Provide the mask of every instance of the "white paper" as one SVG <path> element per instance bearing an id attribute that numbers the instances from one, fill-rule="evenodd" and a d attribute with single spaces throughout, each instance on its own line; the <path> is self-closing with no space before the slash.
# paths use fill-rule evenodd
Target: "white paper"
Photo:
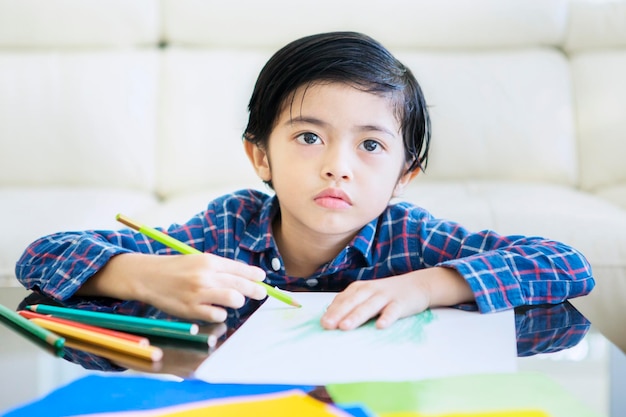
<path id="1" fill-rule="evenodd" d="M 513 311 L 485 314 L 449 308 L 437 308 L 400 320 L 387 329 L 376 329 L 372 321 L 356 329 L 348 331 L 324 330 L 320 324 L 320 317 L 337 293 L 294 293 L 294 297 L 302 304 L 303 308 L 295 308 L 270 298 L 228 339 L 200 365 L 195 374 L 196 378 L 215 383 L 243 383 L 325 385 L 331 383 L 397 381 L 407 381 L 466 374 L 512 372 L 516 371 L 516 341 Z"/>

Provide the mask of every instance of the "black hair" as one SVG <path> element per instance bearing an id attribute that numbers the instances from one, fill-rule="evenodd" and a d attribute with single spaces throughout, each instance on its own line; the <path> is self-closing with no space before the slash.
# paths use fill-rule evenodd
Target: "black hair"
<path id="1" fill-rule="evenodd" d="M 296 90 L 301 86 L 320 81 L 345 83 L 367 92 L 384 95 L 389 94 L 395 102 L 396 112 L 403 137 L 407 166 L 405 173 L 426 168 L 431 134 L 430 120 L 424 96 L 418 83 L 411 71 L 398 60 L 381 44 L 367 35 L 354 32 L 330 32 L 303 37 L 288 44 L 279 50 L 270 58 L 261 71 L 256 82 L 248 107 L 249 119 L 243 138 L 265 149 L 272 130 L 289 97 L 293 98 Z"/>

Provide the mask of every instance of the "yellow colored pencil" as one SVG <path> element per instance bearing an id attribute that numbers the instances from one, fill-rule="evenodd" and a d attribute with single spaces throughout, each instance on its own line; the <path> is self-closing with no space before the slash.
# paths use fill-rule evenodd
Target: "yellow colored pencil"
<path id="1" fill-rule="evenodd" d="M 32 318 L 32 322 L 55 333 L 84 342 L 103 347 L 113 350 L 149 360 L 156 361 L 162 360 L 163 352 L 160 348 L 153 346 L 142 346 L 134 342 L 76 327 L 62 323 L 56 322 L 42 318 Z"/>
<path id="2" fill-rule="evenodd" d="M 116 220 L 135 230 L 140 232 L 153 239 L 183 254 L 201 254 L 202 252 L 158 230 L 141 224 L 121 214 L 117 214 Z M 265 287 L 268 295 L 284 303 L 297 307 L 301 307 L 301 304 L 291 297 L 288 293 L 261 281 L 255 281 L 259 284 Z"/>

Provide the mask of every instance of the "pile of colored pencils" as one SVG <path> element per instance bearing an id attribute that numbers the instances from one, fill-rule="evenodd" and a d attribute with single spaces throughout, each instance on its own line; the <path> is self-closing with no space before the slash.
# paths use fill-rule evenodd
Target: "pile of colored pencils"
<path id="1" fill-rule="evenodd" d="M 10 327 L 39 344 L 49 349 L 58 356 L 63 356 L 65 347 L 78 349 L 104 357 L 122 364 L 137 366 L 136 360 L 140 363 L 158 363 L 163 357 L 163 349 L 150 343 L 156 341 L 170 340 L 198 344 L 208 349 L 216 343 L 217 336 L 208 334 L 198 334 L 198 324 L 129 316 L 44 305 L 32 305 L 23 310 L 15 312 L 0 304 L 0 319 Z"/>

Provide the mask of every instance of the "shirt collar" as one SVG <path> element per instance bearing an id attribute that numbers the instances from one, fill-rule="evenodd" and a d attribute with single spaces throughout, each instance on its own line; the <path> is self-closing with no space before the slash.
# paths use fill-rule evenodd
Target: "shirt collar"
<path id="1" fill-rule="evenodd" d="M 370 267 L 374 262 L 374 256 L 373 252 L 376 235 L 376 231 L 378 227 L 379 218 L 377 217 L 364 226 L 353 239 L 348 246 L 352 247 L 362 254 L 363 258 Z"/>
<path id="2" fill-rule="evenodd" d="M 272 222 L 279 211 L 279 204 L 275 195 L 264 201 L 257 219 L 249 224 L 243 237 L 240 243 L 241 247 L 250 251 L 259 253 L 272 249 L 277 251 L 276 244 L 272 234 Z M 348 245 L 360 253 L 369 266 L 373 264 L 373 250 L 377 227 L 378 229 L 379 218 L 375 218 L 363 227 L 352 240 Z"/>
<path id="3" fill-rule="evenodd" d="M 249 223 L 240 244 L 242 248 L 259 253 L 271 249 L 276 250 L 276 245 L 272 233 L 272 222 L 279 210 L 279 204 L 275 195 L 270 198 L 265 199 L 258 214 L 258 217 Z"/>

